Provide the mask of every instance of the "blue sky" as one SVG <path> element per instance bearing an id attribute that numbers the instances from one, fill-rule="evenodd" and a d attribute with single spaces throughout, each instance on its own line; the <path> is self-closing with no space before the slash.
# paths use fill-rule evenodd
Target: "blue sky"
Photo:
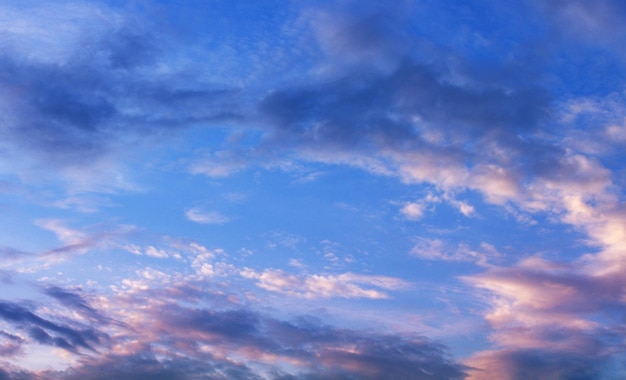
<path id="1" fill-rule="evenodd" d="M 0 6 L 0 370 L 1 379 L 469 379 L 623 379 L 626 234 L 626 99 L 624 92 L 626 65 L 626 5 L 612 0 L 420 1 L 20 1 L 6 0 Z"/>

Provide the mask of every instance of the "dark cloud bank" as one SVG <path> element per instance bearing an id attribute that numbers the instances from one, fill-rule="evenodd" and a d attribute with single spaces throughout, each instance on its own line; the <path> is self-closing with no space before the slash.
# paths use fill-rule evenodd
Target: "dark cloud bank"
<path id="1" fill-rule="evenodd" d="M 489 71 L 503 74 L 477 75 L 461 64 L 463 57 L 447 56 L 442 52 L 428 62 L 422 62 L 410 53 L 418 47 L 413 41 L 420 36 L 405 36 L 396 24 L 407 24 L 406 18 L 391 11 L 378 17 L 374 11 L 350 15 L 345 11 L 325 18 L 323 27 L 335 27 L 338 33 L 318 37 L 320 45 L 327 46 L 327 60 L 331 64 L 340 56 L 369 57 L 368 63 L 348 66 L 329 80 L 313 80 L 296 87 L 275 89 L 258 103 L 258 114 L 242 113 L 245 91 L 229 85 L 217 85 L 196 80 L 197 76 L 210 68 L 198 66 L 164 74 L 157 70 L 158 65 L 167 65 L 167 54 L 173 50 L 179 54 L 185 41 L 159 31 L 162 26 L 134 19 L 123 25 L 92 33 L 72 55 L 62 62 L 37 61 L 6 51 L 0 57 L 0 82 L 7 91 L 18 96 L 18 101 L 11 103 L 11 126 L 2 130 L 5 139 L 20 145 L 41 156 L 42 161 L 65 165 L 89 162 L 110 150 L 189 125 L 211 126 L 222 120 L 246 120 L 244 125 L 262 125 L 272 148 L 287 151 L 303 147 L 350 150 L 360 146 L 365 154 L 375 154 L 386 149 L 441 149 L 425 141 L 416 130 L 416 124 L 442 130 L 447 141 L 437 144 L 469 153 L 457 141 L 488 136 L 500 141 L 521 144 L 515 137 L 518 133 L 531 130 L 546 119 L 549 100 L 547 93 L 516 62 L 512 67 L 489 67 Z M 392 70 L 379 71 L 374 64 L 383 58 Z M 505 75 L 515 70 L 517 80 Z M 335 34 L 343 36 L 338 42 Z"/>
<path id="2" fill-rule="evenodd" d="M 145 316 L 151 325 L 122 325 L 126 334 L 114 337 L 106 333 L 107 324 L 79 291 L 50 286 L 44 289 L 44 293 L 59 301 L 60 306 L 87 316 L 99 316 L 89 322 L 40 316 L 34 303 L 23 304 L 7 301 L 0 302 L 0 319 L 26 335 L 23 339 L 5 332 L 1 332 L 5 350 L 16 345 L 4 358 L 6 364 L 0 375 L 0 379 L 260 379 L 268 378 L 285 380 L 292 379 L 461 379 L 465 377 L 466 368 L 449 357 L 444 346 L 421 337 L 384 334 L 331 327 L 311 317 L 301 317 L 292 321 L 284 321 L 246 309 L 225 309 L 190 308 L 168 303 L 147 307 Z M 19 363 L 19 346 L 34 342 L 63 349 L 76 354 L 80 353 L 79 365 L 63 371 L 28 372 L 9 365 Z M 132 353 L 115 354 L 110 351 L 111 347 L 137 338 L 141 343 Z M 279 358 L 278 362 L 292 362 L 297 370 L 287 371 L 279 365 L 272 364 L 272 357 Z M 232 359 L 238 355 L 248 358 L 243 361 Z M 203 346 L 213 347 L 213 351 L 202 350 Z M 225 357 L 217 355 L 221 351 L 229 352 Z M 149 305 L 150 301 L 146 298 L 142 304 Z M 148 338 L 145 333 L 159 337 Z"/>

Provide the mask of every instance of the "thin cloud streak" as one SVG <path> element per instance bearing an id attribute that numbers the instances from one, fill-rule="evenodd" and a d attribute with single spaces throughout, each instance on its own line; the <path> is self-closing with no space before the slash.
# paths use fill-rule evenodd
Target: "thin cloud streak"
<path id="1" fill-rule="evenodd" d="M 404 289 L 410 287 L 409 283 L 398 278 L 383 276 L 362 275 L 351 273 L 345 273 L 338 275 L 320 275 L 316 274 L 300 276 L 287 274 L 280 270 L 269 269 L 259 273 L 249 268 L 245 268 L 239 273 L 244 278 L 257 280 L 257 286 L 268 291 L 275 292 L 297 297 L 310 298 L 327 298 L 331 297 L 354 298 L 370 298 L 375 299 L 388 298 L 387 293 L 375 289 L 394 290 Z"/>

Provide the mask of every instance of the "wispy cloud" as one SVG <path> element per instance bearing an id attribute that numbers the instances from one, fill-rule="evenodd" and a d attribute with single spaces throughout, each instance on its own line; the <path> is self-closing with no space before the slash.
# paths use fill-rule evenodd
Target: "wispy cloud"
<path id="1" fill-rule="evenodd" d="M 203 224 L 224 224 L 230 222 L 231 220 L 229 217 L 225 216 L 219 212 L 215 211 L 208 211 L 196 208 L 191 208 L 185 212 L 187 219 L 193 222 Z"/>
<path id="2" fill-rule="evenodd" d="M 245 278 L 257 280 L 257 286 L 264 289 L 297 297 L 310 298 L 328 298 L 332 297 L 351 298 L 371 298 L 375 299 L 388 298 L 388 294 L 378 289 L 387 290 L 400 290 L 410 287 L 409 283 L 398 278 L 384 276 L 362 275 L 350 273 L 345 273 L 338 275 L 296 275 L 288 274 L 280 270 L 267 269 L 262 272 L 257 272 L 248 268 L 246 268 L 239 273 Z"/>
<path id="3" fill-rule="evenodd" d="M 462 262 L 473 262 L 482 266 L 491 266 L 489 262 L 502 256 L 493 245 L 484 242 L 480 244 L 480 249 L 472 249 L 466 244 L 460 243 L 456 246 L 452 246 L 448 243 L 440 239 L 422 238 L 418 238 L 417 242 L 411 250 L 411 255 L 427 260 L 455 261 Z"/>

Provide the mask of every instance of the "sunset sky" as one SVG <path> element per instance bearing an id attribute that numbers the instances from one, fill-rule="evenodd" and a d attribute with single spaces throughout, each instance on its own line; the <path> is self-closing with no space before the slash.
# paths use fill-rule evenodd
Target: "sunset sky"
<path id="1" fill-rule="evenodd" d="M 89 1 L 1 0 L 0 11 L 0 379 L 302 380 L 411 379 L 524 380 L 529 379 L 625 379 L 626 371 L 626 3 L 619 0 L 384 0 L 283 0 Z"/>

